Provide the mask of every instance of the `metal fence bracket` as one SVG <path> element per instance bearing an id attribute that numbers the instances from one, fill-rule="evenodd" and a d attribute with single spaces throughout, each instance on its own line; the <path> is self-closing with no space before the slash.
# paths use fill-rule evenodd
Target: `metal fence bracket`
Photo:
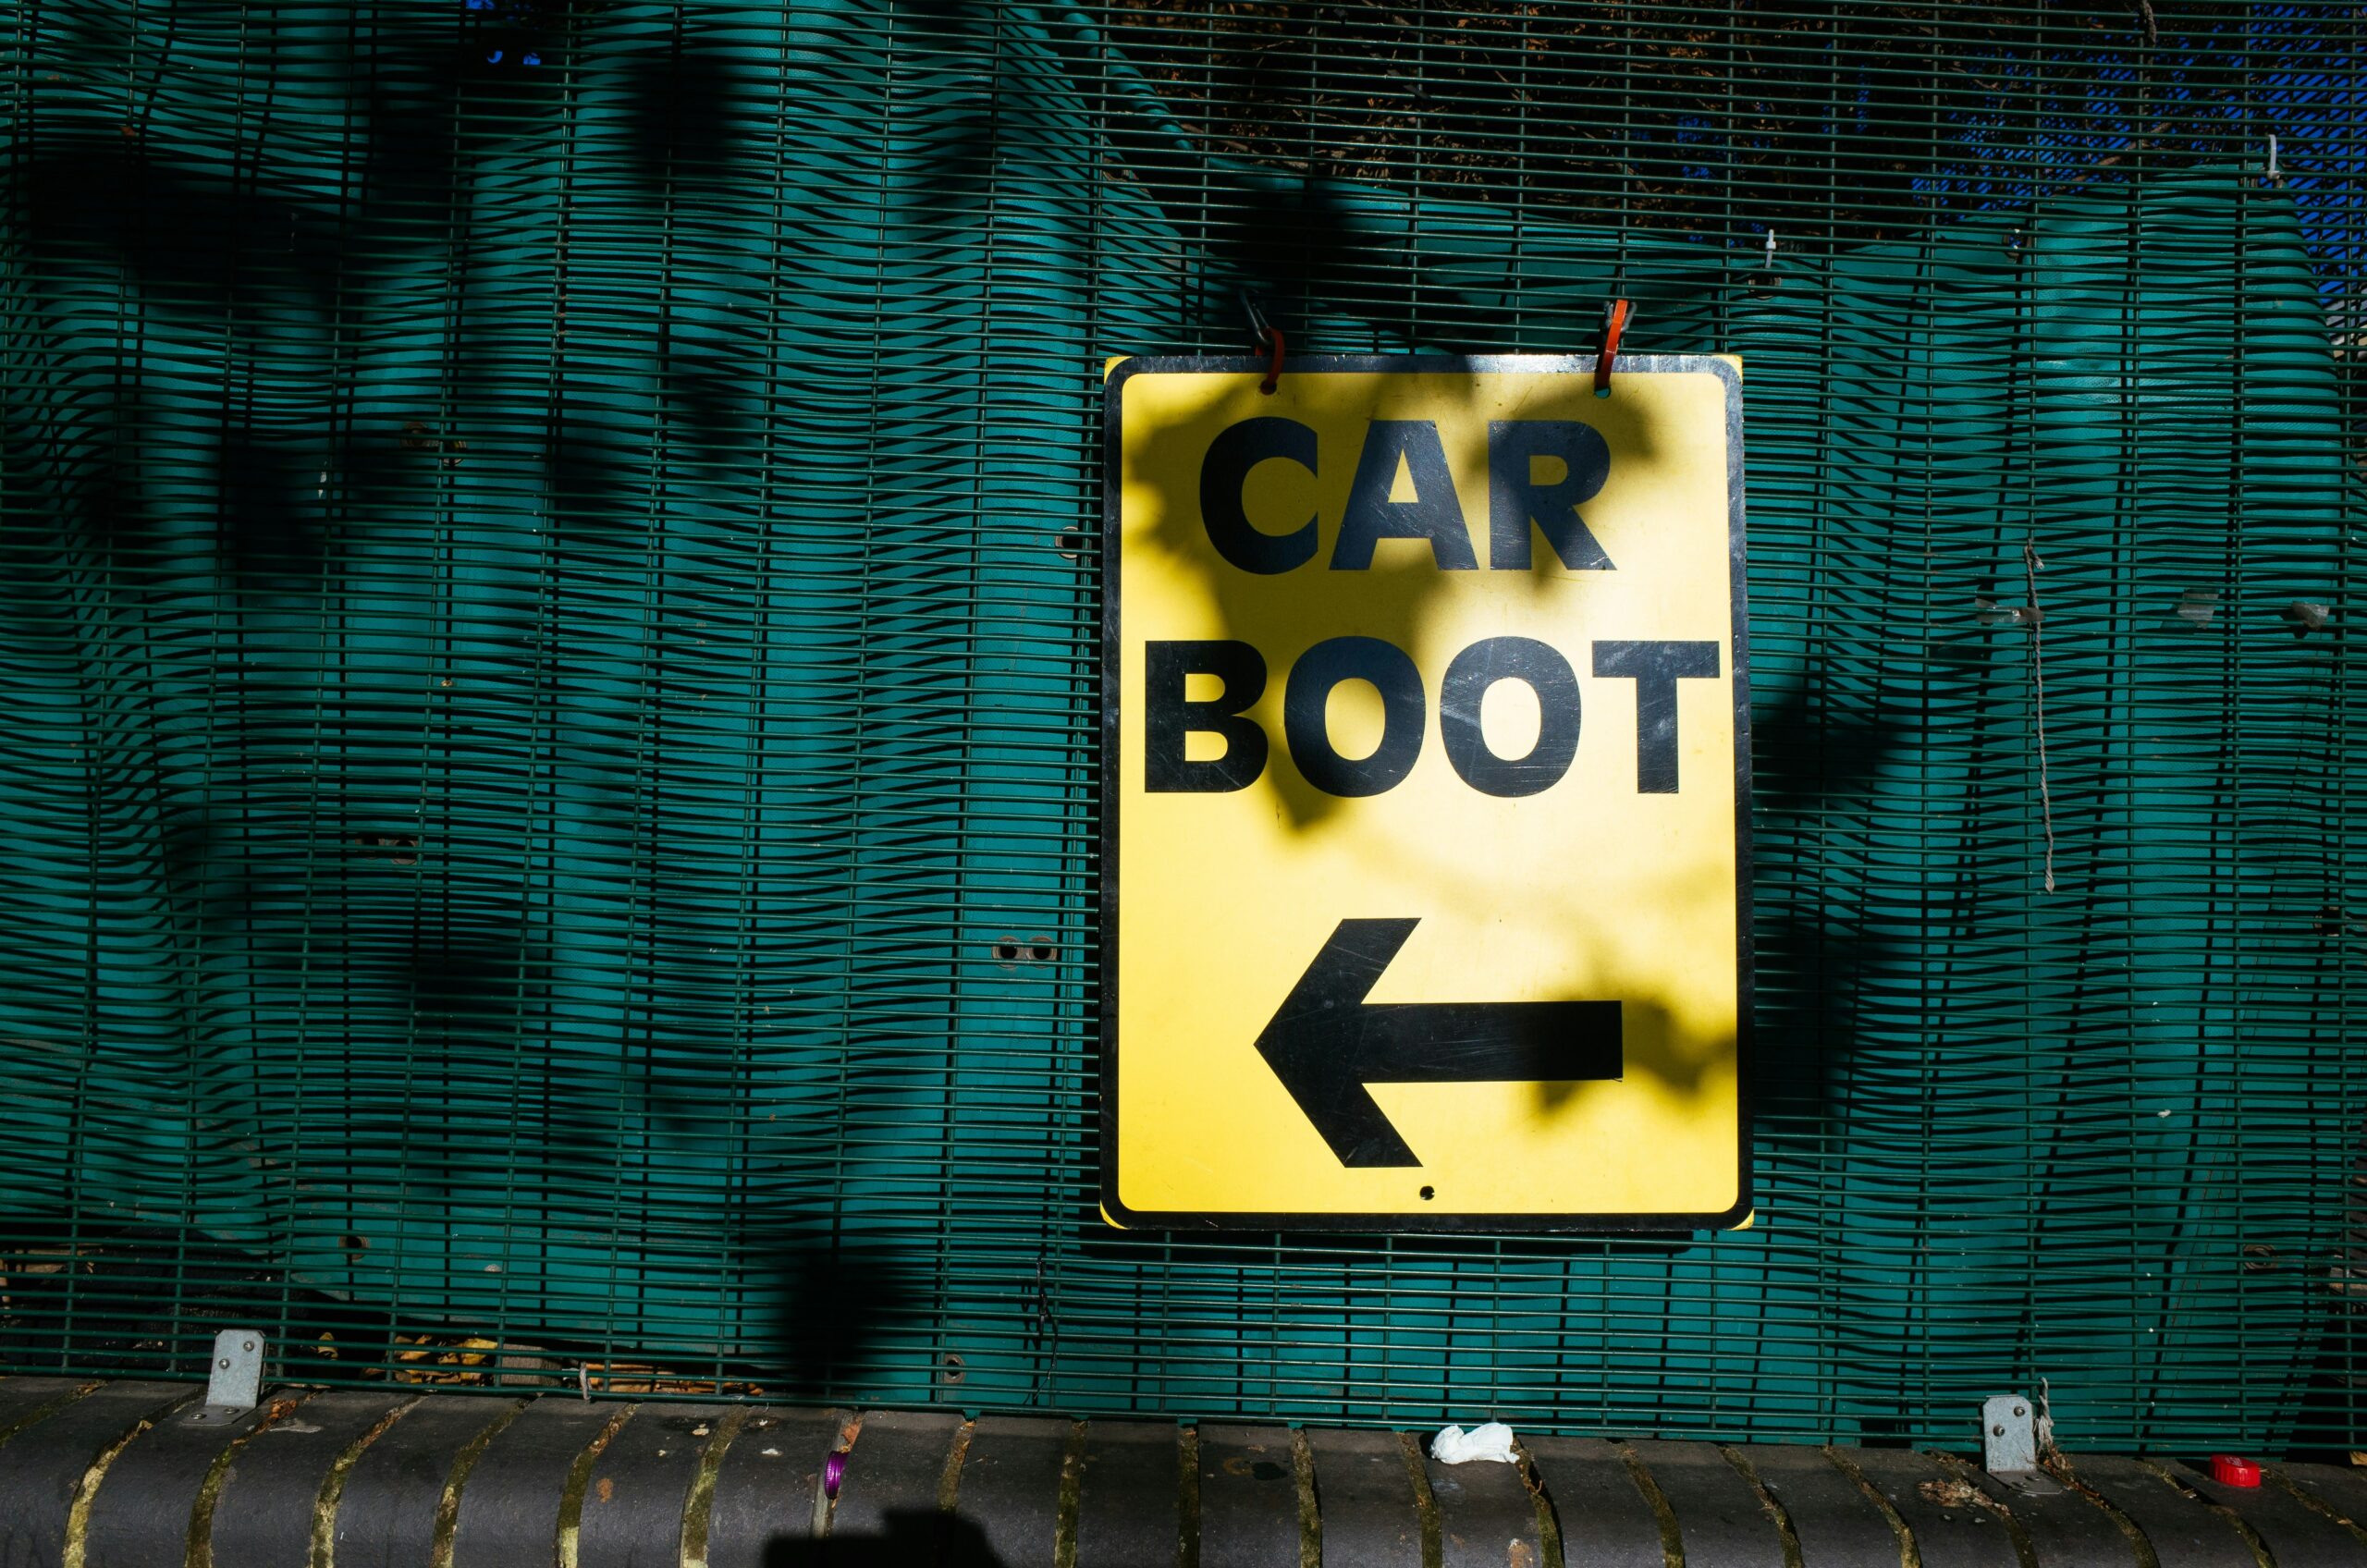
<path id="1" fill-rule="evenodd" d="M 205 1403 L 185 1418 L 191 1423 L 224 1422 L 250 1414 L 259 1402 L 266 1341 L 257 1330 L 232 1329 L 218 1332 L 214 1345 Z"/>
<path id="2" fill-rule="evenodd" d="M 2062 1488 L 2039 1464 L 2036 1418 L 2029 1398 L 2011 1394 L 1988 1397 L 1982 1408 L 1984 1469 L 2011 1490 L 2030 1496 L 2059 1492 Z"/>

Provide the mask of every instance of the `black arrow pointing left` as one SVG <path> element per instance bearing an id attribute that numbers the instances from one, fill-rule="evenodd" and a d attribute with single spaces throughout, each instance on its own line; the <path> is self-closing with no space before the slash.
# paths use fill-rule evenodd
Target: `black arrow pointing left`
<path id="1" fill-rule="evenodd" d="M 1257 1040 L 1257 1048 L 1344 1166 L 1354 1168 L 1418 1167 L 1420 1163 L 1365 1086 L 1373 1083 L 1562 1082 L 1618 1079 L 1623 1070 L 1621 1003 L 1614 1001 L 1372 1004 L 1364 999 L 1419 922 L 1412 918 L 1343 920 Z"/>

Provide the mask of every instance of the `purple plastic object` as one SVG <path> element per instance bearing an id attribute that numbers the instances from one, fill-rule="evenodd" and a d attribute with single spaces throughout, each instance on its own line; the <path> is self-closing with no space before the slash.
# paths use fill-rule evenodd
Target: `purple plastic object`
<path id="1" fill-rule="evenodd" d="M 827 1457 L 822 1476 L 823 1490 L 826 1498 L 835 1500 L 840 1488 L 846 1466 L 848 1455 L 844 1451 L 832 1452 Z"/>

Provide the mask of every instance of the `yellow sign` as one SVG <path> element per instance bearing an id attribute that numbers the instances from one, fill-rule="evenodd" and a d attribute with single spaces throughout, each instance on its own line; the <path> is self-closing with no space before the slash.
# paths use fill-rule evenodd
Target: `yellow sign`
<path id="1" fill-rule="evenodd" d="M 1103 1210 L 1126 1227 L 1663 1230 L 1735 1225 L 1749 1212 L 1740 1043 L 1747 999 L 1747 730 L 1739 372 L 1726 359 L 1621 357 L 1608 398 L 1594 396 L 1591 359 L 1318 357 L 1287 362 L 1269 394 L 1263 361 L 1145 358 L 1119 362 L 1108 377 L 1103 801 Z"/>

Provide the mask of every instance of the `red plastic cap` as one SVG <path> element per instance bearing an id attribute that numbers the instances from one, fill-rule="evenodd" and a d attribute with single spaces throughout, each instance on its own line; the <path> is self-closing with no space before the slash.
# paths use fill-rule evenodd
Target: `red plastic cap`
<path id="1" fill-rule="evenodd" d="M 2209 1466 L 2212 1478 L 2220 1484 L 2238 1488 L 2258 1488 L 2262 1483 L 2262 1470 L 2259 1464 L 2235 1455 L 2222 1453 L 2210 1456 Z"/>

